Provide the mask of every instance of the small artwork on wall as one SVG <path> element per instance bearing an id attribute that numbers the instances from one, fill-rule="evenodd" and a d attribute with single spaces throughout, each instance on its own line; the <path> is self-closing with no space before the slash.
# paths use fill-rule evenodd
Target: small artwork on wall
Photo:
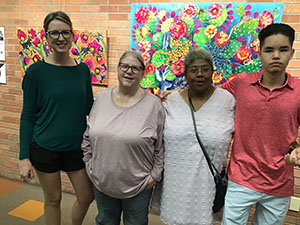
<path id="1" fill-rule="evenodd" d="M 210 3 L 135 3 L 131 5 L 131 29 L 130 46 L 132 50 L 136 50 L 141 53 L 144 58 L 146 65 L 146 72 L 140 83 L 142 87 L 158 96 L 161 90 L 165 90 L 177 88 L 181 89 L 185 86 L 184 73 L 184 59 L 187 53 L 192 49 L 203 48 L 210 52 L 214 61 L 213 84 L 219 85 L 243 72 L 258 71 L 261 69 L 261 63 L 258 57 L 259 45 L 258 34 L 263 28 L 272 23 L 280 23 L 283 9 L 283 3 L 216 3 L 212 2 Z"/>
<path id="2" fill-rule="evenodd" d="M 4 27 L 0 27 L 0 61 L 5 61 L 5 40 L 4 31 Z"/>
<path id="3" fill-rule="evenodd" d="M 74 41 L 70 53 L 71 56 L 80 62 L 83 62 L 87 64 L 90 70 L 92 78 L 92 83 L 99 85 L 108 85 L 107 68 L 107 38 L 106 31 L 98 31 L 75 30 L 74 33 Z M 27 68 L 32 64 L 46 57 L 51 54 L 51 46 L 47 42 L 45 35 L 45 31 L 43 29 L 23 28 L 17 28 L 17 36 L 19 43 L 19 52 L 21 67 L 24 75 Z"/>
<path id="4" fill-rule="evenodd" d="M 5 85 L 6 81 L 6 68 L 5 63 L 0 63 L 0 83 L 4 83 Z"/>

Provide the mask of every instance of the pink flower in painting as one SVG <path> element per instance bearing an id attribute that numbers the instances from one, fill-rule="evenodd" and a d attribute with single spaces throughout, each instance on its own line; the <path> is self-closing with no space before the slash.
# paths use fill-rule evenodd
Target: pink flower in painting
<path id="1" fill-rule="evenodd" d="M 37 54 L 35 54 L 32 59 L 34 63 L 42 59 L 41 58 L 38 54 Z"/>
<path id="2" fill-rule="evenodd" d="M 92 75 L 92 83 L 99 83 L 99 81 L 95 75 Z"/>
<path id="3" fill-rule="evenodd" d="M 94 41 L 88 44 L 88 47 L 91 52 L 95 54 L 98 54 L 101 47 L 101 46 L 95 39 Z"/>
<path id="4" fill-rule="evenodd" d="M 26 40 L 27 36 L 25 33 L 26 32 L 21 31 L 23 30 L 18 29 L 17 34 L 18 39 L 23 42 Z"/>
<path id="5" fill-rule="evenodd" d="M 246 61 L 249 58 L 251 50 L 245 46 L 241 46 L 237 52 L 235 54 L 235 56 L 234 56 L 237 61 L 242 62 Z"/>
<path id="6" fill-rule="evenodd" d="M 145 6 L 144 9 L 141 5 L 141 7 L 137 9 L 135 14 L 135 18 L 138 23 L 146 23 L 149 18 L 149 11 Z"/>
<path id="7" fill-rule="evenodd" d="M 88 58 L 85 62 L 88 66 L 90 70 L 92 70 L 94 66 L 93 64 L 93 60 L 89 59 Z"/>
<path id="8" fill-rule="evenodd" d="M 72 47 L 71 49 L 71 53 L 76 56 L 80 53 L 79 52 L 77 48 Z"/>
<path id="9" fill-rule="evenodd" d="M 39 38 L 35 38 L 33 42 L 34 46 L 36 47 L 40 47 L 41 43 L 40 39 Z"/>
<path id="10" fill-rule="evenodd" d="M 174 21 L 171 26 L 170 29 L 171 36 L 172 36 L 176 39 L 178 39 L 184 37 L 187 31 L 187 26 L 185 22 L 181 20 L 177 20 L 179 21 Z"/>
<path id="11" fill-rule="evenodd" d="M 30 38 L 33 39 L 35 37 L 36 33 L 36 31 L 35 30 L 31 28 L 28 32 Z"/>
<path id="12" fill-rule="evenodd" d="M 265 11 L 261 13 L 259 18 L 259 22 L 258 26 L 262 28 L 264 28 L 270 24 L 272 24 L 274 20 L 272 13 L 268 12 L 269 11 Z"/>
<path id="13" fill-rule="evenodd" d="M 150 50 L 151 46 L 151 42 L 149 40 L 145 39 L 141 39 L 141 41 L 139 41 L 138 46 L 139 50 L 143 52 L 144 54 L 144 52 L 148 52 Z"/>
<path id="14" fill-rule="evenodd" d="M 155 71 L 155 65 L 152 63 L 150 63 L 146 65 L 145 71 L 149 74 L 153 74 Z"/>
<path id="15" fill-rule="evenodd" d="M 43 30 L 40 31 L 40 36 L 41 40 L 46 40 L 45 33 L 45 31 Z"/>
<path id="16" fill-rule="evenodd" d="M 257 52 L 259 52 L 260 47 L 259 44 L 259 40 L 257 36 L 250 45 L 250 46 L 252 50 L 252 51 Z"/>
<path id="17" fill-rule="evenodd" d="M 172 69 L 171 69 L 173 73 L 177 76 L 178 76 L 184 73 L 184 61 L 180 60 L 177 60 L 173 65 Z"/>
<path id="18" fill-rule="evenodd" d="M 80 34 L 81 42 L 83 43 L 87 43 L 89 38 L 87 34 L 83 33 Z"/>
<path id="19" fill-rule="evenodd" d="M 215 25 L 209 24 L 211 25 L 208 25 L 204 32 L 205 36 L 210 39 L 212 39 L 215 35 L 217 31 L 217 29 Z"/>
<path id="20" fill-rule="evenodd" d="M 78 33 L 74 33 L 74 40 L 72 40 L 76 43 L 79 37 L 79 34 Z"/>
<path id="21" fill-rule="evenodd" d="M 215 36 L 215 41 L 218 46 L 222 46 L 226 45 L 229 41 L 229 37 L 228 34 L 222 31 L 218 33 Z"/>
<path id="22" fill-rule="evenodd" d="M 219 17 L 220 15 L 221 17 L 222 11 L 222 7 L 218 4 L 217 3 L 213 4 L 213 5 L 209 7 L 208 12 L 209 16 L 213 19 L 215 19 Z"/>
<path id="23" fill-rule="evenodd" d="M 25 65 L 28 65 L 30 63 L 30 59 L 28 57 L 24 56 L 23 61 Z"/>
<path id="24" fill-rule="evenodd" d="M 196 7 L 192 4 L 186 4 L 184 8 L 183 9 L 183 15 L 186 17 L 190 18 L 194 18 L 197 12 L 197 11 Z"/>
<path id="25" fill-rule="evenodd" d="M 104 64 L 104 60 L 103 60 L 102 56 L 97 56 L 96 59 L 98 64 L 100 65 Z"/>

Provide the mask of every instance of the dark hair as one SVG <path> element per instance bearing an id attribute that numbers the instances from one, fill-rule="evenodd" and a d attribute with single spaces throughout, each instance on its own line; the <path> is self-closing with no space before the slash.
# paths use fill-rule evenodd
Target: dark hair
<path id="1" fill-rule="evenodd" d="M 72 23 L 69 16 L 65 13 L 61 11 L 55 11 L 57 12 L 52 12 L 47 15 L 44 20 L 43 27 L 46 33 L 48 30 L 48 28 L 51 21 L 55 20 L 59 20 L 69 25 L 72 31 L 73 29 Z"/>
<path id="2" fill-rule="evenodd" d="M 194 61 L 198 59 L 202 59 L 208 62 L 211 67 L 212 71 L 213 69 L 213 59 L 211 55 L 207 50 L 203 49 L 194 49 L 190 51 L 189 51 L 184 60 L 184 64 L 185 72 L 186 74 L 186 69 L 187 71 L 189 65 L 193 63 Z"/>
<path id="3" fill-rule="evenodd" d="M 266 38 L 272 35 L 282 34 L 283 35 L 289 38 L 290 45 L 293 46 L 293 44 L 295 36 L 295 30 L 290 26 L 286 24 L 280 23 L 273 23 L 275 24 L 271 24 L 261 30 L 258 36 L 260 43 L 260 47 L 262 47 Z"/>
<path id="4" fill-rule="evenodd" d="M 144 60 L 140 53 L 136 51 L 125 51 L 122 55 L 119 60 L 119 64 L 121 62 L 123 58 L 124 58 L 128 55 L 132 55 L 133 56 L 139 61 L 141 65 L 143 70 L 145 70 L 145 67 Z"/>

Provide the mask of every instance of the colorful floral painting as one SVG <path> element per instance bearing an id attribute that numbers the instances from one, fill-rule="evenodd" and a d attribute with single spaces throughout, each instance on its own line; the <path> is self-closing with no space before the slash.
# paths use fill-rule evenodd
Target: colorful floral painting
<path id="1" fill-rule="evenodd" d="M 184 74 L 184 59 L 187 53 L 192 49 L 201 48 L 208 50 L 211 54 L 214 60 L 213 84 L 217 85 L 221 84 L 243 72 L 258 71 L 261 69 L 261 63 L 258 57 L 259 45 L 258 34 L 261 29 L 272 23 L 277 23 L 281 21 L 283 7 L 283 3 L 189 3 L 147 4 L 132 4 L 131 9 L 131 37 L 130 46 L 132 50 L 136 50 L 140 52 L 144 58 L 146 63 L 146 72 L 140 84 L 144 88 L 158 96 L 160 91 L 177 88 L 183 88 L 185 85 Z"/>
<path id="2" fill-rule="evenodd" d="M 93 84 L 106 85 L 108 84 L 107 71 L 107 40 L 106 31 L 87 31 L 75 30 L 74 33 L 74 40 L 73 45 L 71 49 L 71 56 L 76 59 L 80 62 L 85 62 L 89 67 L 91 72 Z M 17 28 L 17 36 L 19 43 L 20 49 L 19 53 L 23 75 L 28 67 L 32 64 L 42 59 L 51 54 L 51 48 L 48 44 L 45 37 L 45 31 L 31 28 Z"/>

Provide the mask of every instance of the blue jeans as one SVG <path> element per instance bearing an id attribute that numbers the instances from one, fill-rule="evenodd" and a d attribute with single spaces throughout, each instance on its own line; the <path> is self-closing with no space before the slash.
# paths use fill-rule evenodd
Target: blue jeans
<path id="1" fill-rule="evenodd" d="M 222 225 L 246 225 L 252 205 L 255 204 L 256 206 L 255 212 L 253 216 L 252 224 L 257 225 L 279 225 L 283 224 L 289 205 L 290 197 L 270 195 L 258 192 L 228 180 L 228 187 L 225 199 L 225 204 L 224 208 L 222 221 Z"/>
<path id="2" fill-rule="evenodd" d="M 120 225 L 121 215 L 123 211 L 123 221 L 124 225 L 148 225 L 148 218 L 149 204 L 152 193 L 152 188 L 147 188 L 137 195 L 131 198 L 124 199 L 120 199 L 114 198 L 104 194 L 94 187 L 94 192 L 95 198 L 97 205 L 98 210 L 98 214 L 96 217 L 96 225 Z"/>

